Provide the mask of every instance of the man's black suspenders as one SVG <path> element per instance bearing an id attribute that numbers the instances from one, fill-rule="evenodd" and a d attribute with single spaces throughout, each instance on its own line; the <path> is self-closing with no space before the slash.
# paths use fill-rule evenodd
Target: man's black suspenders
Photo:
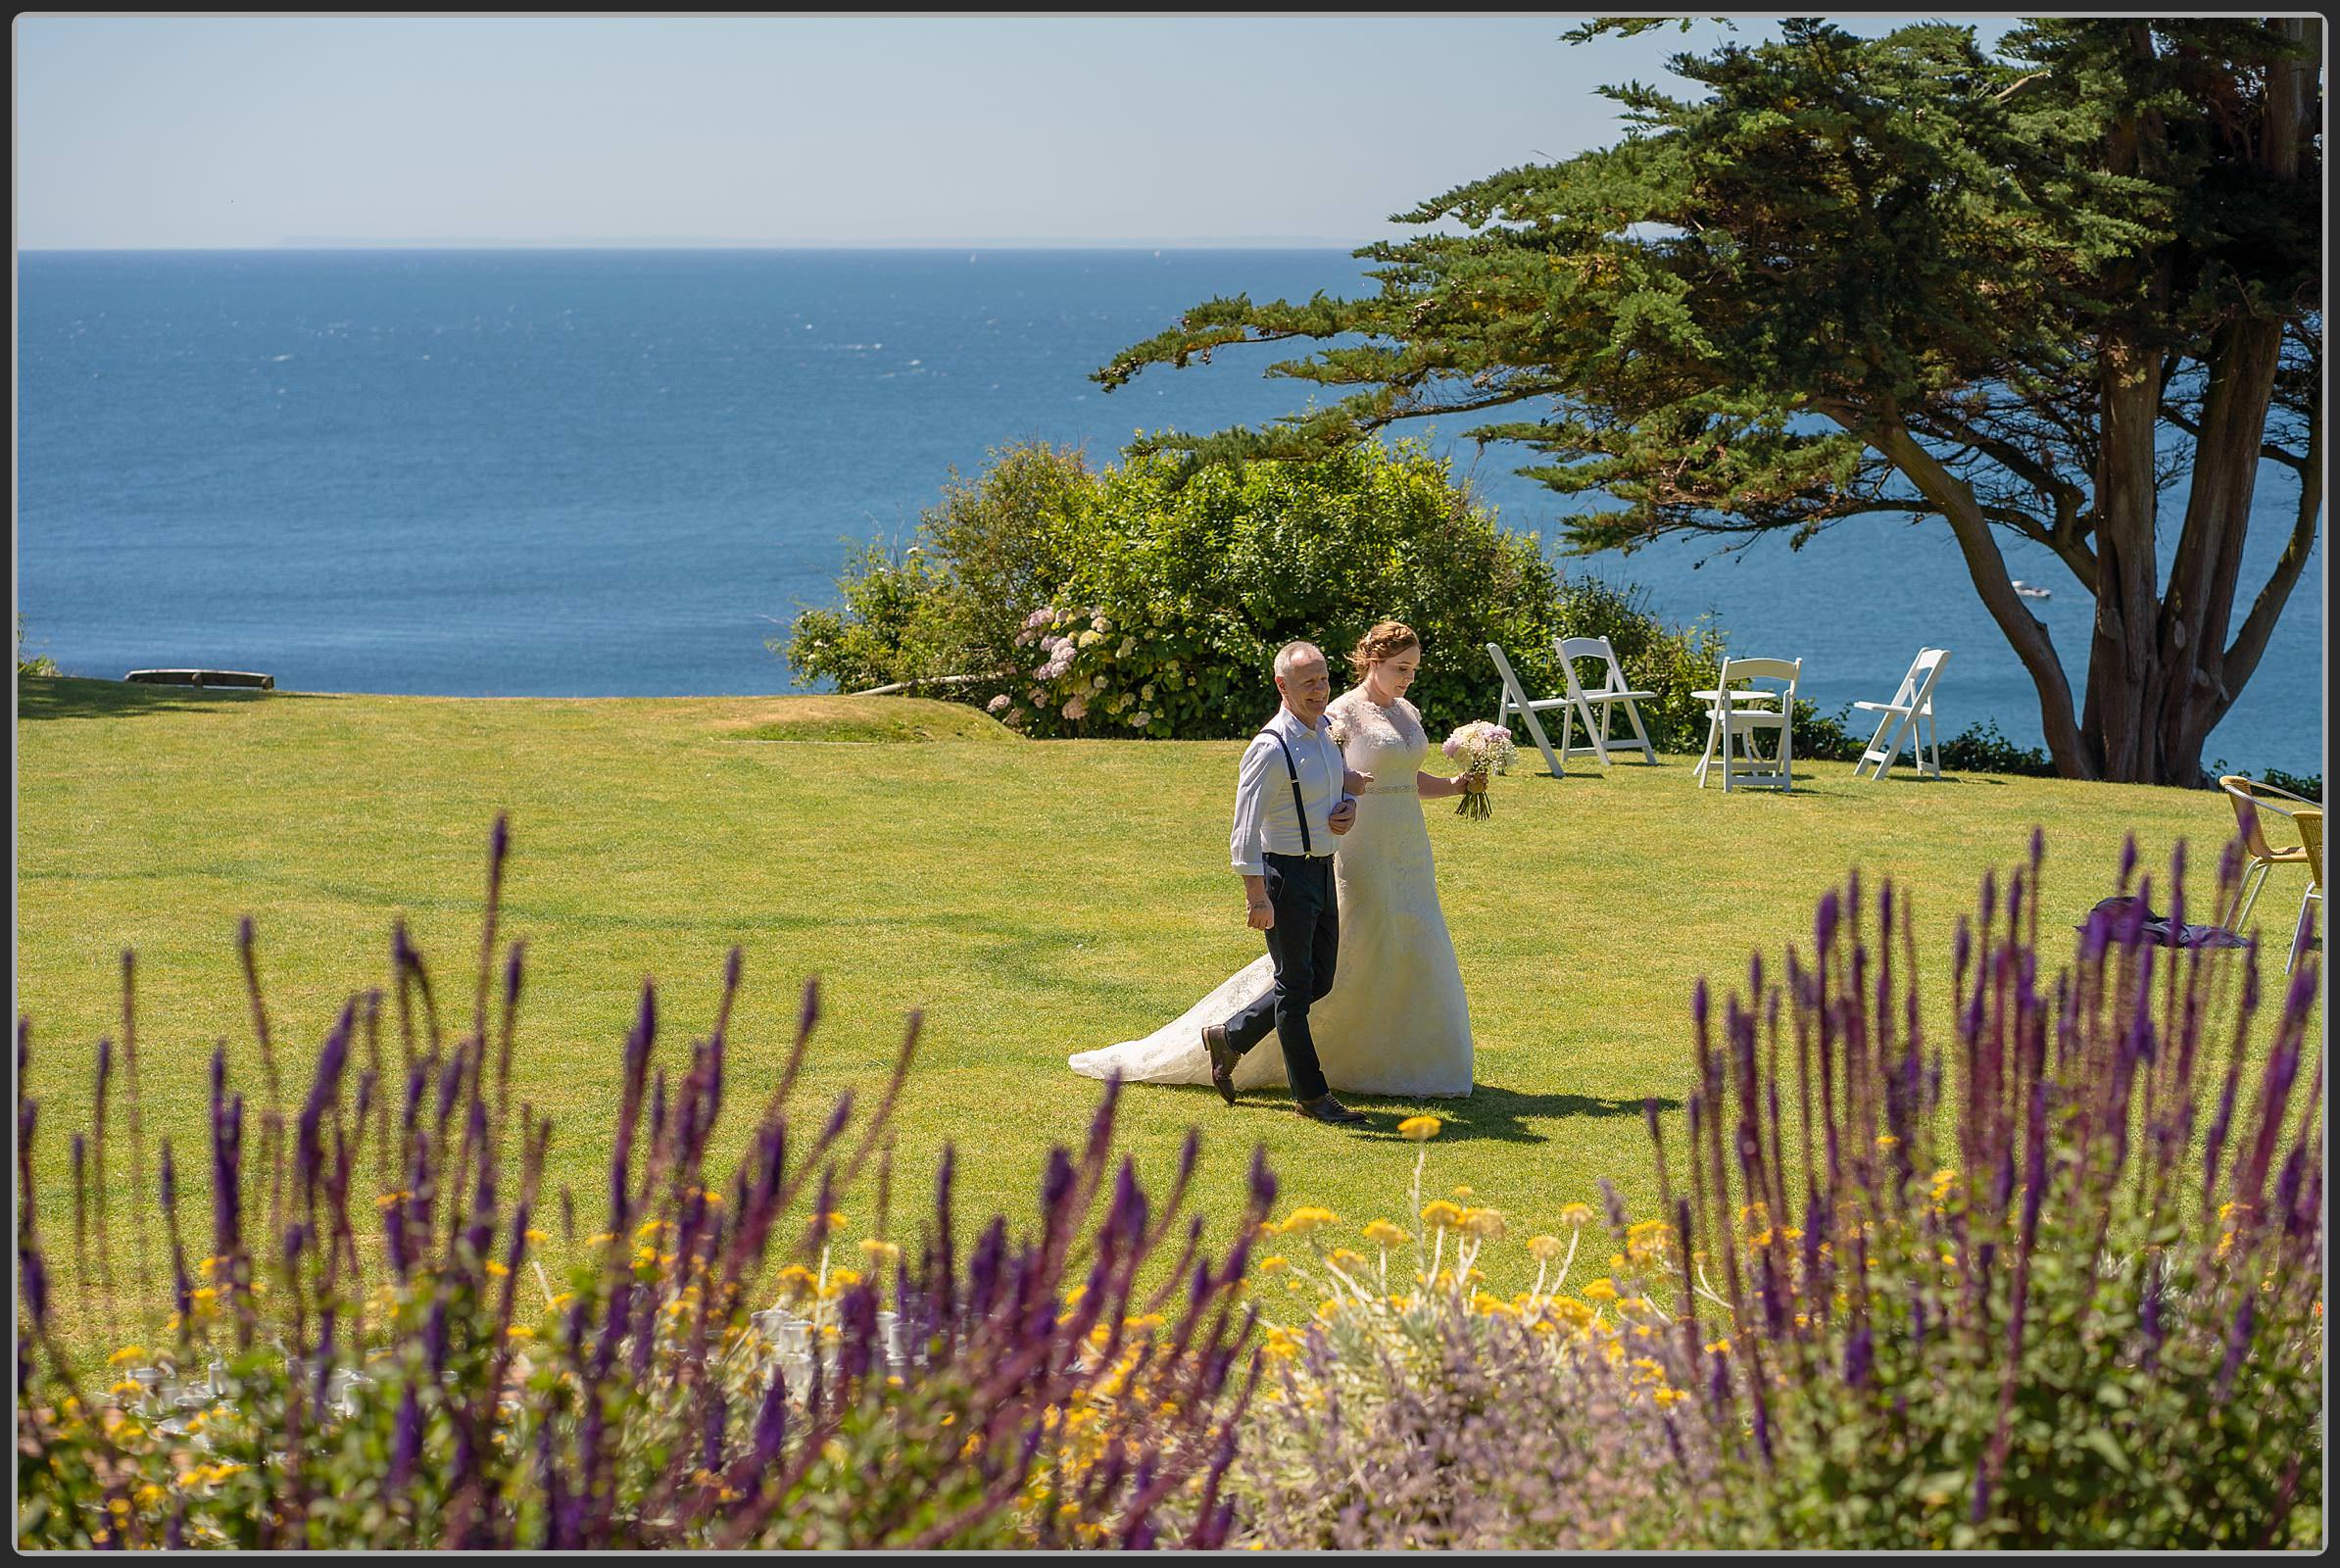
<path id="1" fill-rule="evenodd" d="M 1296 773 L 1296 766 L 1288 744 L 1280 733 L 1270 729 L 1264 729 L 1261 733 L 1276 739 L 1286 758 L 1289 775 L 1303 843 L 1303 855 L 1312 855 L 1312 846 Z"/>

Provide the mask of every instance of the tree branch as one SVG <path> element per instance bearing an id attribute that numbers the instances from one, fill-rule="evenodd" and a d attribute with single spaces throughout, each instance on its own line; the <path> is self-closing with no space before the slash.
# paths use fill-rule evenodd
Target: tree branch
<path id="1" fill-rule="evenodd" d="M 2265 460 L 2277 462 L 2303 474 L 2307 473 L 2313 459 L 2294 453 L 2271 442 L 2262 444 L 2260 456 Z M 2192 437 L 2199 439 L 2201 431 L 2198 423 L 2188 419 L 2167 404 L 2160 411 L 2163 419 Z"/>
<path id="2" fill-rule="evenodd" d="M 1952 528 L 1978 594 L 2031 676 L 2039 694 L 2045 738 L 2060 771 L 2067 777 L 2085 778 L 2096 776 L 2076 723 L 2070 685 L 2045 625 L 2031 614 L 2012 586 L 2004 560 L 1969 485 L 1952 473 L 1901 424 L 1881 418 L 1872 426 L 1846 425 L 1849 432 L 1868 441 L 1896 466 L 1941 513 Z"/>

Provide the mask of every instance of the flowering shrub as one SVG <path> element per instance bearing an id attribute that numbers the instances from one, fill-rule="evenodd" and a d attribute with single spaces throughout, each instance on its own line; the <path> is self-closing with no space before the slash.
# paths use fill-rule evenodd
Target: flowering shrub
<path id="1" fill-rule="evenodd" d="M 1570 1292 L 1591 1208 L 1579 1202 L 1562 1211 L 1567 1240 L 1538 1235 L 1524 1244 L 1537 1265 L 1533 1286 L 1506 1298 L 1485 1292 L 1477 1262 L 1485 1248 L 1507 1236 L 1501 1214 L 1447 1198 L 1421 1202 L 1422 1158 L 1418 1157 L 1409 1224 L 1374 1219 L 1357 1232 L 1371 1255 L 1329 1242 L 1339 1217 L 1305 1206 L 1264 1231 L 1286 1249 L 1257 1267 L 1306 1315 L 1288 1324 L 1266 1305 L 1266 1353 L 1279 1363 L 1280 1384 L 1263 1396 L 1232 1481 L 1246 1503 L 1240 1532 L 1267 1548 L 1602 1549 L 1694 1544 L 1699 1528 L 1697 1502 L 1711 1488 L 1717 1464 L 1707 1425 L 1679 1410 L 1690 1373 L 1663 1311 L 1627 1273 L 1593 1274 Z M 1633 1258 L 1655 1263 L 1664 1253 L 1662 1227 L 1643 1227 L 1625 1236 Z M 1413 1117 L 1400 1129 L 1422 1141 L 1436 1135 L 1438 1117 Z"/>
<path id="2" fill-rule="evenodd" d="M 1716 1040 L 1701 985 L 1684 1168 L 1658 1172 L 1679 1263 L 1677 1333 L 1687 1354 L 1710 1307 L 1730 1343 L 1706 1355 L 1703 1400 L 1733 1478 L 1717 1532 L 1749 1543 L 1841 1547 L 2285 1545 L 2320 1460 L 2321 1072 L 2294 1099 L 2316 980 L 2310 963 L 2292 981 L 2262 1067 L 2246 1070 L 2259 1002 L 2258 951 L 2163 950 L 2144 939 L 2138 911 L 2090 915 L 2070 965 L 2048 981 L 2040 964 L 2041 840 L 2000 890 L 1986 877 L 1977 917 L 1957 930 L 1953 1017 L 1929 1042 L 1922 1028 L 1907 899 L 1881 888 L 1871 948 L 1858 879 L 1821 903 L 1810 960 L 1790 952 L 1782 981 L 1750 967 L 1749 1000 L 1730 999 Z M 2184 906 L 2182 846 L 2167 897 Z M 2229 848 L 2219 881 L 2230 889 L 2238 858 Z M 2123 893 L 2134 871 L 2133 843 L 2120 867 Z"/>
<path id="3" fill-rule="evenodd" d="M 1457 719 L 1487 710 L 1494 680 L 1483 645 L 1502 643 L 1526 681 L 1558 687 L 1554 635 L 1609 635 L 1632 677 L 1662 693 L 1642 710 L 1660 746 L 1695 746 L 1705 718 L 1688 692 L 1710 682 L 1720 643 L 1659 626 L 1633 590 L 1555 576 L 1536 537 L 1505 533 L 1420 443 L 1368 444 L 1318 464 L 1262 464 L 1203 470 L 1181 485 L 1174 458 L 1145 458 L 1092 473 L 1077 456 L 1039 445 L 1009 449 L 975 482 L 954 481 L 923 526 L 917 555 L 866 555 L 843 583 L 844 611 L 807 611 L 797 618 L 786 652 L 800 678 L 831 678 L 845 690 L 959 673 L 983 678 L 925 691 L 973 703 L 1033 736 L 1229 737 L 1248 733 L 1275 702 L 1268 666 L 1276 648 L 1297 637 L 1317 642 L 1336 661 L 1374 620 L 1402 618 L 1423 637 L 1427 661 L 1411 696 L 1426 714 Z"/>
<path id="4" fill-rule="evenodd" d="M 1922 1027 L 1908 900 L 1882 888 L 1870 946 L 1859 881 L 1821 902 L 1813 951 L 1768 987 L 1760 960 L 1717 1022 L 1699 985 L 1686 1144 L 1669 1163 L 1654 1101 L 1644 1103 L 1656 1156 L 1661 1215 L 1633 1223 L 1606 1184 L 1607 1272 L 1571 1286 L 1589 1206 L 1564 1209 L 1568 1240 L 1532 1238 L 1536 1284 L 1506 1299 L 1479 1289 L 1476 1260 L 1506 1225 L 1467 1198 L 1422 1200 L 1418 1155 L 1411 1226 L 1376 1219 L 1360 1233 L 1370 1252 L 1332 1243 L 1337 1216 L 1303 1207 L 1266 1230 L 1283 1248 L 1258 1263 L 1297 1312 L 1265 1311 L 1266 1352 L 1279 1369 L 1235 1474 L 1250 1537 L 1265 1545 L 1554 1547 L 2297 1546 L 2316 1542 L 2313 1486 L 2321 1464 L 2322 1073 L 2296 1095 L 2317 977 L 2303 963 L 2257 1067 L 2258 954 L 2152 947 L 2133 913 L 2090 915 L 2069 968 L 2046 980 L 2040 959 L 2041 843 L 1956 935 L 1954 1012 L 1930 1040 Z M 1399 1130 L 1427 1141 L 1438 1118 L 1417 1117 Z M 2183 908 L 2182 848 L 2168 898 Z"/>
<path id="5" fill-rule="evenodd" d="M 38 1102 L 20 1102 L 19 1544 L 451 1547 L 1217 1545 L 1233 1519 L 1223 1482 L 1260 1360 L 1244 1351 L 1252 1315 L 1239 1301 L 1253 1226 L 1267 1214 L 1275 1184 L 1254 1157 L 1247 1223 L 1225 1259 L 1202 1255 L 1195 1220 L 1161 1290 L 1140 1293 L 1136 1278 L 1171 1234 L 1199 1151 L 1194 1138 L 1160 1211 L 1109 1153 L 1117 1087 L 1109 1087 L 1081 1153 L 1051 1152 L 1037 1231 L 1018 1239 L 996 1217 L 964 1256 L 953 1244 L 950 1151 L 915 1244 L 888 1239 L 892 1151 L 884 1132 L 917 1039 L 915 1014 L 883 1102 L 856 1125 L 850 1094 L 809 1131 L 786 1114 L 817 1011 L 807 985 L 793 1053 L 728 1181 L 707 1167 L 707 1149 L 722 1103 L 737 951 L 713 1026 L 673 1081 L 653 1063 L 658 1021 L 651 987 L 626 1044 L 603 1225 L 559 1278 L 543 1266 L 544 1168 L 553 1128 L 524 1102 L 507 1126 L 521 960 L 516 944 L 492 984 L 505 832 L 498 822 L 473 1030 L 443 1049 L 425 968 L 401 936 L 393 947 L 405 1070 L 391 1079 L 380 1057 L 378 993 L 351 1004 L 325 1041 L 305 1102 L 289 1121 L 277 1111 L 275 1055 L 253 981 L 268 1096 L 257 1159 L 248 1154 L 246 1099 L 212 1061 L 209 1238 L 181 1232 L 174 1151 L 164 1142 L 156 1170 L 173 1311 L 152 1343 L 119 1349 L 98 1382 L 64 1353 L 30 1174 Z M 876 1154 L 877 1233 L 848 1249 L 835 1200 Z M 103 1159 L 109 1054 L 101 1048 L 95 1155 Z M 19 1018 L 20 1080 L 29 1064 L 29 1022 Z M 362 1256 L 360 1235 L 380 1238 L 382 1268 Z"/>

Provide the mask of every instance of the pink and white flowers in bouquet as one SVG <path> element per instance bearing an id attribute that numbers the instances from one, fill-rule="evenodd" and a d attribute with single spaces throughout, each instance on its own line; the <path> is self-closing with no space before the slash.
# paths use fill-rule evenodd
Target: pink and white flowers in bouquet
<path id="1" fill-rule="evenodd" d="M 1491 772 L 1506 771 L 1517 751 L 1508 727 L 1486 721 L 1471 721 L 1457 728 L 1440 746 L 1445 757 L 1464 763 L 1465 776 L 1486 780 Z M 1484 786 L 1479 792 L 1465 792 L 1456 813 L 1472 820 L 1486 820 L 1492 811 Z"/>

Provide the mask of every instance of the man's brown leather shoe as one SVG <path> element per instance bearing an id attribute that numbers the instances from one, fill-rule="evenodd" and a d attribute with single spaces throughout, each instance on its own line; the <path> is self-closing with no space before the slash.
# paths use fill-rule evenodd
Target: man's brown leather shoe
<path id="1" fill-rule="evenodd" d="M 1239 1057 L 1228 1043 L 1225 1027 L 1221 1025 L 1208 1025 L 1201 1030 L 1201 1037 L 1209 1059 L 1211 1080 L 1228 1105 L 1235 1105 L 1237 1097 L 1233 1079 L 1235 1067 Z"/>
<path id="2" fill-rule="evenodd" d="M 1299 1102 L 1297 1108 L 1304 1117 L 1331 1124 L 1353 1124 L 1365 1122 L 1369 1119 L 1364 1113 L 1345 1107 L 1329 1093 L 1319 1099 Z"/>

